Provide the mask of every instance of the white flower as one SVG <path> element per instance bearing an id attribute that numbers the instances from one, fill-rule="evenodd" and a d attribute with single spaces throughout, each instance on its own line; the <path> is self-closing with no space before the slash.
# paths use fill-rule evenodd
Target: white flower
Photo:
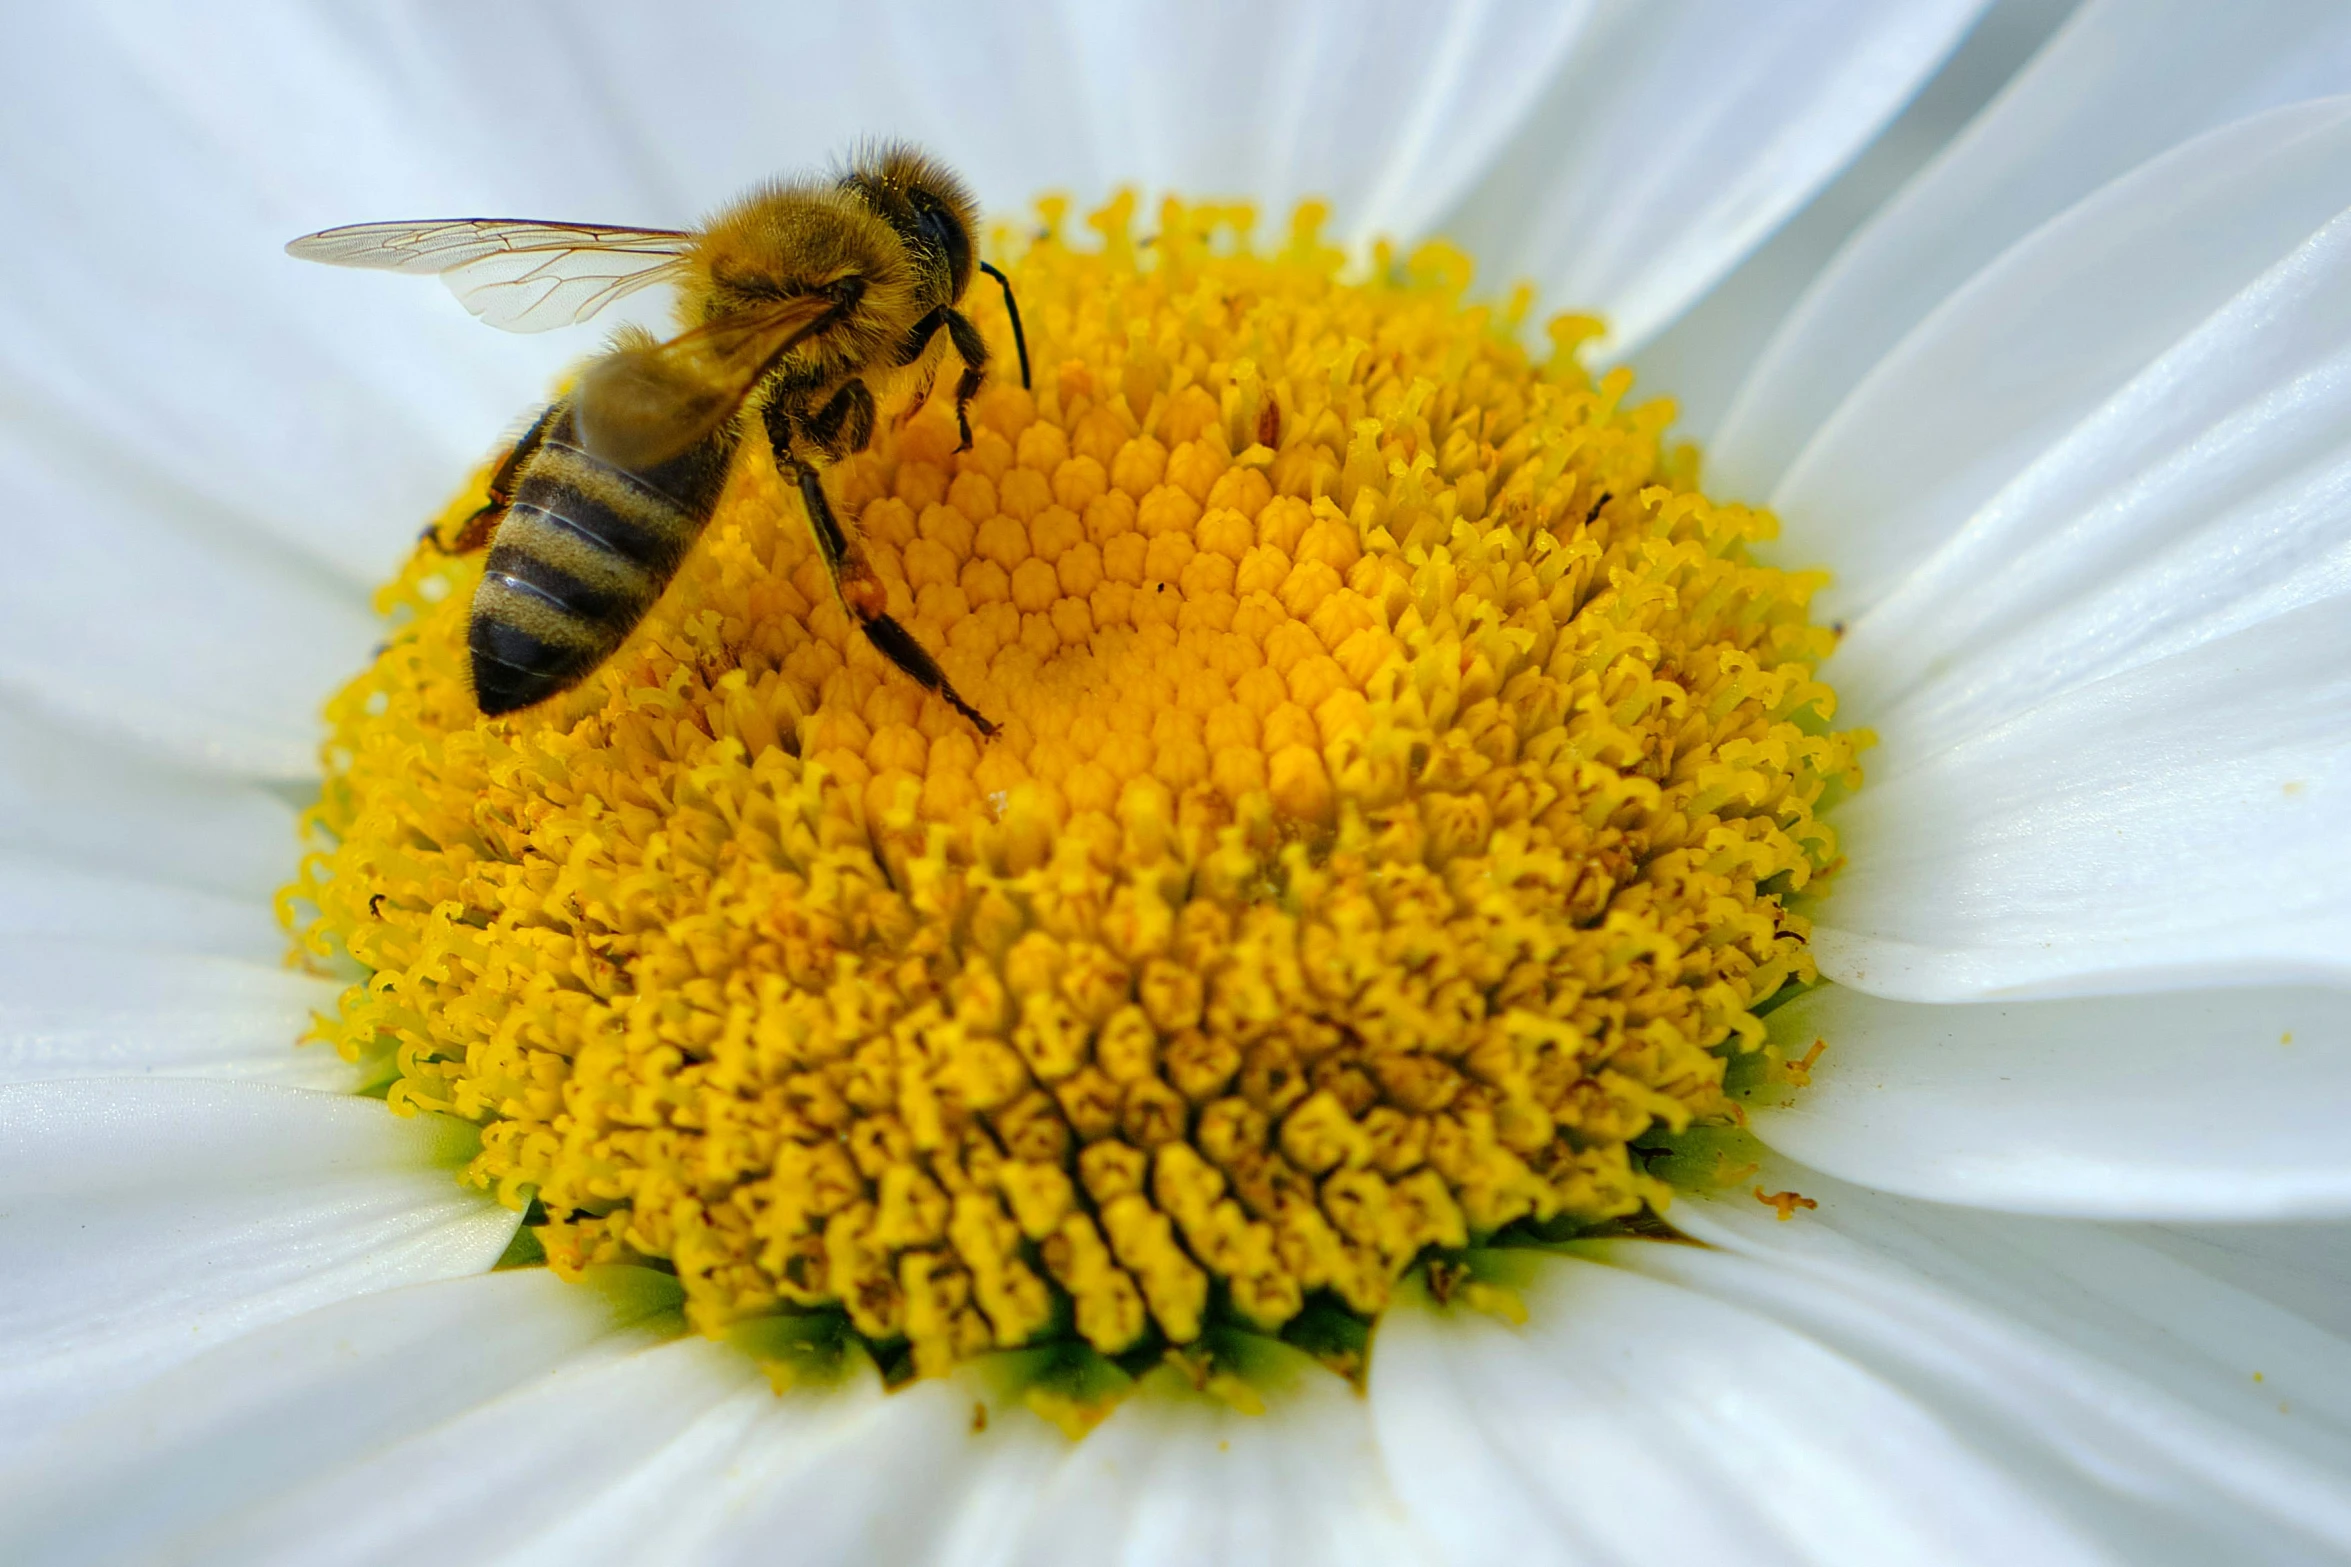
<path id="1" fill-rule="evenodd" d="M 0 67 L 6 569 L 0 578 L 0 1559 L 29 1562 L 496 1561 L 2294 1561 L 2351 1555 L 2351 798 L 2351 98 L 2351 18 L 2335 7 L 2088 4 L 2063 21 L 2025 6 L 1822 0 L 1768 9 L 1694 0 L 1433 10 L 1265 5 L 1012 17 L 967 3 L 784 17 L 761 9 L 544 12 L 93 6 L 18 17 Z M 1808 1090 L 1753 1114 L 1775 1157 L 1757 1180 L 1818 1202 L 1788 1223 L 1744 1193 L 1684 1195 L 1671 1218 L 1703 1248 L 1620 1239 L 1535 1265 L 1526 1326 L 1406 1304 L 1383 1319 L 1366 1398 L 1312 1377 L 1267 1417 L 1135 1399 L 1077 1445 L 1033 1421 L 973 1434 L 958 1384 L 777 1399 L 743 1359 L 542 1271 L 493 1272 L 516 1218 L 449 1179 L 462 1137 L 351 1095 L 349 1068 L 288 1047 L 336 987 L 285 971 L 270 896 L 286 878 L 322 700 L 378 635 L 367 597 L 466 467 L 584 341 L 489 334 L 440 296 L 284 262 L 284 239 L 334 222 L 476 210 L 664 224 L 869 133 L 911 134 L 952 156 L 999 212 L 1050 185 L 1330 196 L 1347 233 L 1444 231 L 1554 305 L 1593 309 L 1707 445 L 1709 487 L 1780 511 L 1784 561 L 1832 566 L 1842 719 L 1877 729 L 1869 786 L 1835 815 L 1850 862 L 1817 917 L 1824 986 L 1774 1016 L 1776 1034 L 1829 1040 Z"/>

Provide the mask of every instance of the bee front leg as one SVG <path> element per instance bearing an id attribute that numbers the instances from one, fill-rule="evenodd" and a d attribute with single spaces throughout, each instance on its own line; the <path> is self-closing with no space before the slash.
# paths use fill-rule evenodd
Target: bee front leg
<path id="1" fill-rule="evenodd" d="M 547 431 L 565 405 L 559 402 L 549 405 L 507 453 L 493 473 L 487 485 L 487 501 L 464 521 L 454 541 L 444 546 L 440 541 L 437 528 L 428 527 L 423 537 L 445 553 L 462 556 L 486 545 L 510 503 L 522 470 L 541 445 Z"/>
<path id="2" fill-rule="evenodd" d="M 985 736 L 994 735 L 996 727 L 961 697 L 936 661 L 887 611 L 887 587 L 842 529 L 822 488 L 819 470 L 797 452 L 797 439 L 803 432 L 791 415 L 771 401 L 763 411 L 779 472 L 797 484 L 820 555 L 843 603 L 858 622 L 865 636 L 893 665 L 950 704 Z M 869 391 L 863 398 L 865 435 L 871 436 L 872 402 Z M 854 400 L 842 417 L 844 428 L 858 423 Z"/>
<path id="3" fill-rule="evenodd" d="M 949 309 L 944 312 L 944 323 L 951 342 L 965 367 L 958 381 L 955 394 L 957 419 L 961 440 L 959 451 L 970 450 L 973 439 L 967 408 L 984 382 L 990 352 L 983 337 L 971 321 L 957 310 Z"/>
<path id="4" fill-rule="evenodd" d="M 944 322 L 945 311 L 943 307 L 921 317 L 910 330 L 898 351 L 896 363 L 901 366 L 913 365 L 923 358 Z M 923 369 L 899 417 L 900 425 L 906 424 L 927 403 L 935 382 L 938 365 L 935 360 Z"/>

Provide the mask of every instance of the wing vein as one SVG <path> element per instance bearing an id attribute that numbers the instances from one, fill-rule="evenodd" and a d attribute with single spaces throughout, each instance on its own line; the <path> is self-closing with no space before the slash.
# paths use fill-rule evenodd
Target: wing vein
<path id="1" fill-rule="evenodd" d="M 459 219 L 359 224 L 303 236 L 286 246 L 290 255 L 327 264 L 439 275 L 469 311 L 496 327 L 523 332 L 539 331 L 583 321 L 625 294 L 672 276 L 694 239 L 684 231 L 508 219 Z"/>

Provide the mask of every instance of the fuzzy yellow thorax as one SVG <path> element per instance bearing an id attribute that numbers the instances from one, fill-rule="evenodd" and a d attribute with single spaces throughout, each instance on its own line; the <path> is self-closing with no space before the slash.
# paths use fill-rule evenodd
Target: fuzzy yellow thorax
<path id="1" fill-rule="evenodd" d="M 1572 352 L 1593 323 L 1563 317 L 1547 363 L 1517 346 L 1518 313 L 1464 306 L 1468 262 L 1434 245 L 1355 282 L 1304 210 L 1280 249 L 1252 250 L 1246 209 L 1168 205 L 1144 240 L 1123 200 L 1068 237 L 1058 208 L 1010 263 L 1039 367 L 1033 395 L 998 371 L 961 454 L 947 413 L 930 406 L 827 475 L 907 626 L 1002 733 L 990 740 L 878 658 L 834 598 L 794 495 L 751 441 L 712 524 L 641 631 L 581 689 L 505 720 L 481 719 L 467 689 L 464 619 L 480 562 L 424 546 L 382 596 L 390 643 L 330 705 L 325 785 L 301 882 L 310 952 L 365 969 L 322 1032 L 349 1056 L 382 1056 L 393 1109 L 448 1111 L 483 1128 L 469 1178 L 523 1208 L 556 1271 L 635 1261 L 675 1268 L 691 1323 L 782 1362 L 812 1346 L 862 1345 L 892 1375 L 932 1375 L 995 1351 L 1088 1365 L 1080 1391 L 1171 1357 L 1213 1379 L 1207 1345 L 1284 1334 L 1340 1362 L 1415 1263 L 1519 1236 L 1557 1237 L 1664 1206 L 1635 1140 L 1731 1116 L 1725 1062 L 1763 1045 L 1757 1005 L 1813 972 L 1790 897 L 1835 860 L 1822 794 L 1859 780 L 1815 667 L 1832 643 L 1804 614 L 1819 579 L 1755 563 L 1772 518 L 1697 493 L 1694 455 L 1661 444 L 1670 404 L 1627 405 L 1628 372 L 1590 378 Z M 1002 311 L 969 302 L 1002 350 Z"/>

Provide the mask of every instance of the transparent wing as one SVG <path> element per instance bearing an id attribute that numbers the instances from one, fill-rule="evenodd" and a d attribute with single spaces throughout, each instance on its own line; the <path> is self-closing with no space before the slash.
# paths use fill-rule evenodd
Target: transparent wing
<path id="1" fill-rule="evenodd" d="M 329 264 L 438 275 L 471 313 L 502 329 L 532 333 L 585 320 L 615 300 L 666 277 L 693 239 L 684 231 L 503 219 L 458 219 L 352 225 L 303 236 L 285 247 L 292 256 Z"/>
<path id="2" fill-rule="evenodd" d="M 763 309 L 723 318 L 667 341 L 617 349 L 592 363 L 582 375 L 575 393 L 575 421 L 583 447 L 593 455 L 626 471 L 643 472 L 684 452 L 720 426 L 785 351 L 837 322 L 846 306 L 828 294 L 796 296 Z"/>

